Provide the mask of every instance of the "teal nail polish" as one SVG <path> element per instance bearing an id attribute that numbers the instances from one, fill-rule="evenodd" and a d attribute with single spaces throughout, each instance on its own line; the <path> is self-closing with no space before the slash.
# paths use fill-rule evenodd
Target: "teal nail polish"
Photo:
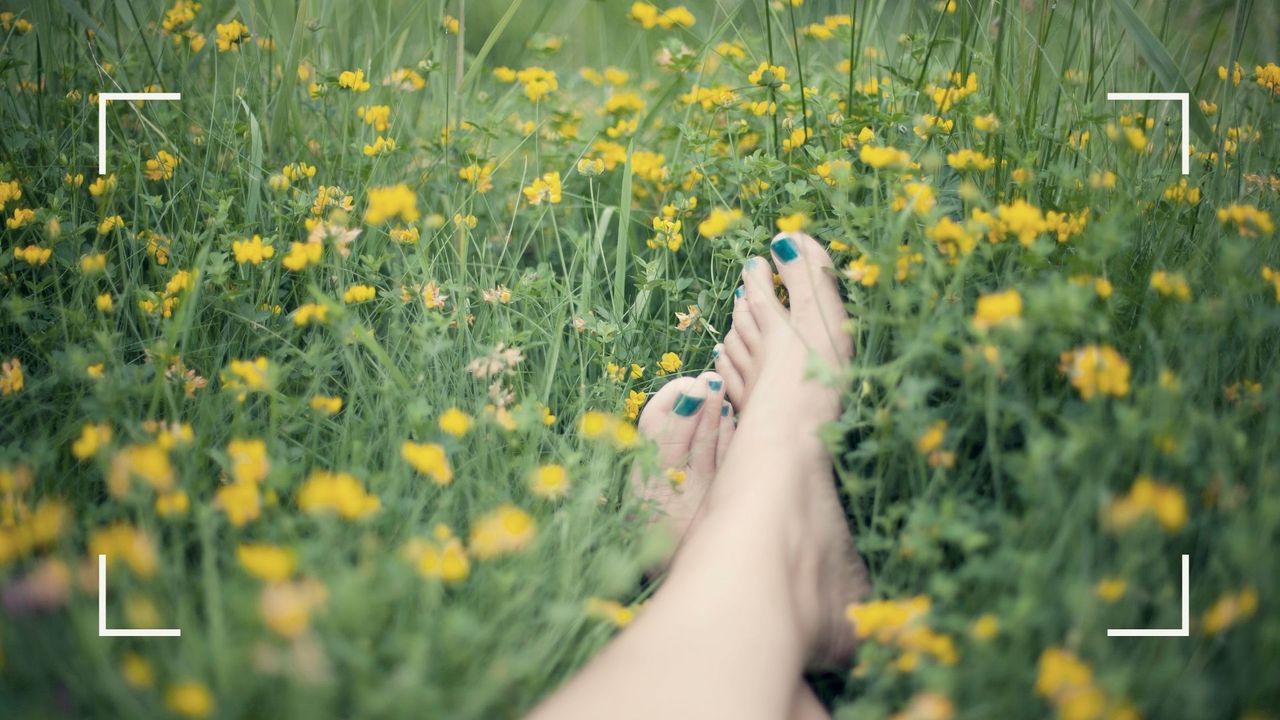
<path id="1" fill-rule="evenodd" d="M 712 359 L 718 359 L 721 355 L 721 349 L 717 346 L 712 349 Z"/>
<path id="2" fill-rule="evenodd" d="M 737 300 L 743 298 L 745 294 L 745 290 L 743 286 L 739 285 L 734 292 L 734 296 Z"/>
<path id="3" fill-rule="evenodd" d="M 746 260 L 744 264 L 744 268 L 748 269 L 752 268 L 758 260 L 758 258 L 752 257 Z"/>
<path id="4" fill-rule="evenodd" d="M 718 392 L 721 388 L 723 384 L 722 380 L 712 379 L 708 381 L 708 385 L 711 391 Z"/>
<path id="5" fill-rule="evenodd" d="M 730 410 L 731 406 L 728 402 L 722 403 L 721 412 L 721 416 L 724 417 L 729 415 Z"/>
<path id="6" fill-rule="evenodd" d="M 694 415 L 702 406 L 705 401 L 705 398 L 681 394 L 674 406 L 674 410 L 675 414 L 683 417 L 688 417 Z"/>
<path id="7" fill-rule="evenodd" d="M 771 248 L 776 257 L 783 263 L 788 263 L 794 260 L 798 257 L 798 250 L 794 242 L 790 237 L 782 236 L 771 242 Z"/>

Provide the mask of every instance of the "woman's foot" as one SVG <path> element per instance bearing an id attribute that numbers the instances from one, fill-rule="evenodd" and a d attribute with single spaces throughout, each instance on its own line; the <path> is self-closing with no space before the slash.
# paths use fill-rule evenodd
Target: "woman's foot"
<path id="1" fill-rule="evenodd" d="M 829 256 L 813 238 L 799 233 L 778 235 L 771 245 L 773 258 L 788 294 L 790 309 L 784 308 L 775 291 L 772 266 L 764 258 L 751 258 L 743 271 L 743 292 L 734 314 L 735 329 L 726 340 L 733 357 L 721 352 L 719 368 L 740 410 L 737 432 L 708 498 L 708 513 L 744 517 L 743 521 L 774 528 L 779 532 L 788 561 L 797 624 L 805 635 L 812 665 L 828 666 L 846 661 L 854 649 L 854 635 L 843 615 L 847 604 L 863 600 L 870 592 L 866 568 L 855 549 L 833 480 L 831 459 L 819 437 L 820 428 L 840 415 L 839 382 L 851 361 L 852 349 L 847 316 L 835 281 Z"/>
<path id="2" fill-rule="evenodd" d="M 631 481 L 639 496 L 650 502 L 656 511 L 653 520 L 667 530 L 673 548 L 677 547 L 705 511 L 704 500 L 732 438 L 735 420 L 732 406 L 725 399 L 724 379 L 716 373 L 708 372 L 693 378 L 677 378 L 664 385 L 646 404 L 638 422 L 639 432 L 657 445 L 656 466 L 637 465 L 633 470 Z"/>

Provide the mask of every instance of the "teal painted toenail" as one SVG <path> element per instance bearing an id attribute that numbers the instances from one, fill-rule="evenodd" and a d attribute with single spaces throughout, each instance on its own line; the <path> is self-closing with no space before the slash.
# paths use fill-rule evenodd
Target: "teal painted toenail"
<path id="1" fill-rule="evenodd" d="M 710 389 L 714 392 L 719 391 L 724 383 L 720 380 L 716 379 L 708 380 L 708 385 Z"/>
<path id="2" fill-rule="evenodd" d="M 712 359 L 718 359 L 721 355 L 721 351 L 718 346 L 713 348 L 712 353 Z"/>
<path id="3" fill-rule="evenodd" d="M 731 407 L 729 403 L 727 402 L 722 404 L 721 413 L 721 417 L 728 416 Z"/>
<path id="4" fill-rule="evenodd" d="M 774 240 L 771 244 L 771 248 L 776 257 L 784 263 L 788 263 L 794 260 L 798 257 L 798 250 L 795 244 L 790 237 L 783 236 Z"/>
<path id="5" fill-rule="evenodd" d="M 735 299 L 740 299 L 744 297 L 745 291 L 744 287 L 741 285 L 735 289 L 734 293 Z"/>
<path id="6" fill-rule="evenodd" d="M 702 406 L 705 401 L 705 398 L 691 396 L 682 393 L 674 405 L 674 410 L 675 414 L 683 417 L 688 417 L 694 415 Z"/>

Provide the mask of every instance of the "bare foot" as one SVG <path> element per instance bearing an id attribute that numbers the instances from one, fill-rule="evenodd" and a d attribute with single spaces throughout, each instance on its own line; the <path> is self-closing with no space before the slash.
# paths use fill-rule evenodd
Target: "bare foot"
<path id="1" fill-rule="evenodd" d="M 870 591 L 865 565 L 857 553 L 832 479 L 832 461 L 819 437 L 819 429 L 840 414 L 840 391 L 814 377 L 841 377 L 852 356 L 852 343 L 846 326 L 848 319 L 832 273 L 832 262 L 822 247 L 807 234 L 779 234 L 770 247 L 790 300 L 790 310 L 785 309 L 775 293 L 771 263 L 760 257 L 749 260 L 743 271 L 744 296 L 736 302 L 734 329 L 742 344 L 726 339 L 735 357 L 718 366 L 733 396 L 741 392 L 739 426 L 708 499 L 709 512 L 740 513 L 757 521 L 762 514 L 772 513 L 790 561 L 796 619 L 808 643 L 811 666 L 824 667 L 846 662 L 854 650 L 854 635 L 843 614 L 847 604 L 864 600 Z M 738 376 L 731 382 L 730 369 Z"/>
<path id="2" fill-rule="evenodd" d="M 672 541 L 672 546 L 677 547 L 705 511 L 704 499 L 732 437 L 735 421 L 732 407 L 725 399 L 724 380 L 719 374 L 707 372 L 693 378 L 677 378 L 664 385 L 647 403 L 639 419 L 638 428 L 641 434 L 654 441 L 657 447 L 656 467 L 639 464 L 633 469 L 631 481 L 636 492 L 651 503 L 656 511 L 653 521 L 665 527 Z"/>

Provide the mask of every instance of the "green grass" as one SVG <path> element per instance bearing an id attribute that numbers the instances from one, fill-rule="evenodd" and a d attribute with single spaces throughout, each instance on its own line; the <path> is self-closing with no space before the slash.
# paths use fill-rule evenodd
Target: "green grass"
<path id="1" fill-rule="evenodd" d="M 1239 204 L 1276 218 L 1280 92 L 1260 84 L 1254 68 L 1276 61 L 1275 8 L 1259 3 L 1023 3 L 960 1 L 954 14 L 932 2 L 690 3 L 696 25 L 645 30 L 626 18 L 630 3 L 354 3 L 209 0 L 190 23 L 162 31 L 167 5 L 62 0 L 18 5 L 0 33 L 0 182 L 16 182 L 0 234 L 0 360 L 21 362 L 22 388 L 0 373 L 0 716 L 173 716 L 183 682 L 207 689 L 212 717 L 516 717 L 576 670 L 617 630 L 587 602 L 604 598 L 643 613 L 642 569 L 667 549 L 643 527 L 625 478 L 647 448 L 589 436 L 582 424 L 593 410 L 624 418 L 628 393 L 655 391 L 664 353 L 680 356 L 679 376 L 706 369 L 727 321 L 742 260 L 765 251 L 777 218 L 804 212 L 810 232 L 832 247 L 848 299 L 858 357 L 845 377 L 846 412 L 827 432 L 854 531 L 882 600 L 929 597 L 931 609 L 914 627 L 867 640 L 852 671 L 815 678 L 838 718 L 886 718 L 932 692 L 964 717 L 1268 717 L 1279 707 L 1280 577 L 1270 549 L 1279 540 L 1280 290 L 1262 272 L 1280 264 L 1274 231 L 1249 237 L 1217 212 Z M 1166 91 L 1181 83 L 1210 109 L 1195 122 L 1194 205 L 1164 196 L 1179 180 L 1177 106 L 1107 102 L 1107 91 Z M 95 557 L 103 529 L 122 523 L 138 544 L 106 542 L 112 564 L 109 625 L 181 627 L 182 639 L 98 638 Z M 229 512 L 233 440 L 262 440 L 270 465 L 253 490 L 260 516 L 236 526 Z M 146 89 L 182 92 L 182 101 L 111 105 L 108 146 L 115 191 L 96 198 L 96 92 Z M 1063 372 L 1064 354 L 1089 346 L 1112 347 L 1129 370 L 1127 386 L 1092 396 Z M 315 471 L 348 472 L 379 507 L 360 519 L 307 511 Z M 1067 238 L 1033 227 L 1026 243 L 981 223 L 981 213 L 1016 213 L 1015 201 L 1088 219 Z M 445 523 L 470 561 L 465 579 L 426 578 L 406 552 Z M 528 515 L 536 537 L 491 558 L 475 530 L 495 508 L 511 505 Z M 1179 555 L 1190 554 L 1192 633 L 1186 638 L 1108 639 L 1106 628 L 1178 626 Z M 293 271 L 283 261 L 320 219 L 361 231 L 344 257 L 329 239 L 318 263 Z M 288 581 L 258 579 L 236 557 L 243 543 L 273 543 L 297 556 Z M 492 72 L 501 65 L 554 69 L 559 87 L 536 103 Z M 404 441 L 441 445 L 455 477 L 437 485 L 401 457 Z M 371 191 L 404 184 L 417 208 L 396 221 L 367 222 Z M 981 295 L 1016 290 L 1018 315 L 985 331 L 974 324 Z M 1158 483 L 1152 510 L 1129 525 L 1110 522 L 1141 475 Z M 230 363 L 264 356 L 271 369 L 262 385 L 239 400 Z M 528 477 L 546 463 L 565 467 L 570 487 L 558 500 L 536 495 Z M 483 379 L 467 369 L 500 345 L 521 350 L 521 362 Z M 861 159 L 862 146 L 902 148 L 915 166 L 875 170 Z M 1055 648 L 1091 667 L 1091 678 L 1053 687 Z M 563 200 L 532 205 L 522 190 L 546 172 L 561 176 Z M 1244 591 L 1258 604 L 1216 632 L 1209 611 Z M 977 89 L 940 113 L 932 90 L 973 72 Z M 232 243 L 259 235 L 275 254 L 258 265 L 237 262 Z M 239 19 L 252 35 L 238 50 L 219 52 L 214 27 Z M 715 207 L 742 210 L 740 222 L 714 238 L 697 229 Z M 679 249 L 652 242 L 665 204 L 682 223 Z M 753 87 L 747 77 L 763 61 L 787 68 L 786 86 Z M 598 87 L 578 75 L 580 67 L 629 71 L 626 85 Z M 967 147 L 994 162 L 989 170 L 954 170 L 946 156 Z M 973 243 L 949 255 L 935 238 L 946 217 Z M 179 159 L 170 179 L 148 180 L 146 163 L 163 150 Z M 321 186 L 339 186 L 349 209 L 312 211 Z M 475 419 L 461 438 L 442 431 L 439 420 L 452 407 Z M 802 32 L 835 12 L 854 16 L 825 40 Z M 734 93 L 723 107 L 687 101 L 694 85 Z M 382 81 L 400 67 L 419 73 L 425 87 L 409 92 Z M 603 174 L 583 174 L 577 161 L 604 156 L 595 141 L 616 142 Z M 460 169 L 493 163 L 491 190 L 460 179 Z M 1186 281 L 1186 300 L 1152 288 L 1157 271 Z M 312 588 L 323 596 L 294 626 L 262 604 L 305 610 Z M 356 112 L 385 104 L 391 125 L 380 134 Z M 372 86 L 364 93 L 339 87 L 339 73 L 361 69 Z M 187 424 L 191 436 L 169 446 L 153 422 Z M 293 318 L 309 302 L 327 309 L 325 321 L 301 328 Z M 75 445 L 89 423 L 111 427 L 99 448 Z M 603 114 L 604 103 L 629 91 L 644 107 Z M 1124 580 L 1123 596 L 1109 603 L 1096 590 L 1102 580 Z M 280 182 L 289 163 L 314 165 L 315 177 Z M 608 364 L 646 368 L 640 379 L 611 380 Z M 182 492 L 189 507 L 165 516 L 155 502 Z M 187 27 L 208 40 L 198 52 L 174 40 Z M 1135 121 L 1151 146 L 1135 151 L 1123 131 Z M 674 315 L 694 304 L 702 320 L 681 331 Z M 396 150 L 371 158 L 362 150 L 382 134 Z M 343 398 L 332 416 L 310 406 L 317 395 Z M 441 28 L 444 15 L 463 17 L 462 42 Z M 372 301 L 343 302 L 353 285 L 373 287 Z M 421 300 L 429 282 L 448 298 L 438 309 Z M 807 126 L 813 136 L 789 151 L 784 142 Z M 1218 79 L 1239 58 L 1241 83 Z M 180 270 L 192 274 L 185 288 L 165 289 Z M 86 269 L 81 258 L 101 253 L 105 269 Z M 118 214 L 124 226 L 101 234 L 100 222 Z M 911 653 L 925 627 L 933 650 Z M 185 370 L 208 384 L 185 392 Z M 906 191 L 932 203 L 901 207 Z M 955 124 L 928 131 L 926 114 Z M 756 115 L 742 101 L 777 103 Z M 509 303 L 484 299 L 505 286 Z"/>

